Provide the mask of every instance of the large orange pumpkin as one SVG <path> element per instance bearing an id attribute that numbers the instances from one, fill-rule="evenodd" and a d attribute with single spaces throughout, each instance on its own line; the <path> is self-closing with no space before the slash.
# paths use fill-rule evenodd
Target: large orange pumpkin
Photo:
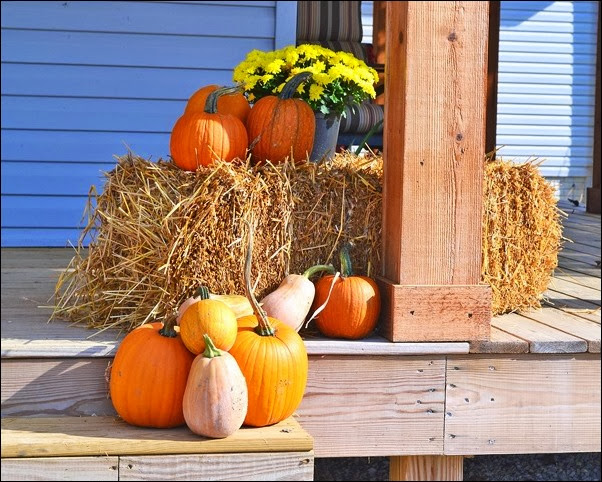
<path id="1" fill-rule="evenodd" d="M 118 414 L 128 423 L 139 426 L 161 428 L 175 427 L 185 423 L 182 404 L 188 376 L 194 357 L 186 348 L 179 335 L 174 329 L 173 322 L 164 323 L 157 322 L 142 325 L 128 334 L 121 342 L 111 367 L 110 380 L 110 394 L 113 405 Z"/>
<path id="2" fill-rule="evenodd" d="M 291 416 L 302 400 L 307 380 L 308 370 L 308 358 L 303 340 L 294 329 L 276 319 L 268 317 L 260 307 L 252 292 L 250 278 L 253 237 L 252 231 L 249 227 L 249 243 L 245 266 L 245 284 L 246 292 L 255 314 L 238 319 L 238 335 L 230 353 L 237 361 L 246 380 L 248 389 L 248 409 L 244 424 L 259 427 L 274 424 Z"/>
<path id="3" fill-rule="evenodd" d="M 230 114 L 235 116 L 245 123 L 250 112 L 251 108 L 247 100 L 242 93 L 239 91 L 230 95 L 225 95 L 220 97 L 217 102 L 217 112 L 224 114 Z M 185 113 L 198 112 L 204 111 L 207 99 L 210 93 L 218 89 L 219 85 L 211 84 L 203 87 L 197 90 L 189 99 L 185 108 Z"/>
<path id="4" fill-rule="evenodd" d="M 267 96 L 260 99 L 254 104 L 247 120 L 248 137 L 252 147 L 251 151 L 253 162 L 262 163 L 268 160 L 275 164 L 284 162 L 287 157 L 297 162 L 305 160 L 312 150 L 315 132 L 315 115 L 310 106 L 303 99 L 292 98 L 298 86 L 308 78 L 311 74 L 307 72 L 302 72 L 290 80 L 285 86 L 279 96 Z"/>
<path id="5" fill-rule="evenodd" d="M 207 99 L 204 111 L 184 113 L 176 122 L 172 130 L 170 141 L 170 150 L 172 159 L 177 166 L 185 170 L 194 171 L 200 166 L 209 166 L 217 159 L 222 159 L 229 162 L 236 158 L 244 159 L 248 145 L 248 139 L 246 129 L 241 120 L 230 114 L 222 114 L 217 111 L 217 100 L 222 96 L 238 92 L 238 88 L 221 88 L 210 93 Z"/>
<path id="6" fill-rule="evenodd" d="M 348 251 L 346 247 L 341 250 L 340 256 L 341 260 L 341 277 L 335 280 L 330 297 L 324 309 L 316 318 L 316 325 L 320 332 L 326 336 L 335 338 L 358 339 L 365 337 L 373 331 L 376 326 L 380 312 L 381 302 L 379 288 L 375 281 L 369 277 L 353 275 Z M 316 285 L 316 291 L 314 306 L 321 306 L 328 298 L 334 275 L 326 275 L 319 279 Z"/>

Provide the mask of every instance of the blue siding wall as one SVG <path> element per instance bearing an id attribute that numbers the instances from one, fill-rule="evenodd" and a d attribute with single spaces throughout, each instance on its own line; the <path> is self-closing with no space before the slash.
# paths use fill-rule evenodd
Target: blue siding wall
<path id="1" fill-rule="evenodd" d="M 497 132 L 497 146 L 504 146 L 498 151 L 502 157 L 521 161 L 536 157 L 542 160 L 540 171 L 557 186 L 559 196 L 579 199 L 591 175 L 593 154 L 595 83 L 598 2 L 590 1 L 501 1 L 501 10 Z"/>
<path id="2" fill-rule="evenodd" d="M 296 2 L 253 1 L 141 2 L 19 2 L 2 1 L 1 6 L 1 136 L 2 246 L 64 246 L 77 241 L 89 189 L 93 185 L 102 190 L 102 172 L 114 168 L 114 155 L 124 155 L 129 148 L 137 154 L 152 159 L 169 156 L 169 132 L 182 112 L 188 97 L 204 84 L 231 84 L 232 69 L 252 49 L 269 50 L 295 43 Z"/>

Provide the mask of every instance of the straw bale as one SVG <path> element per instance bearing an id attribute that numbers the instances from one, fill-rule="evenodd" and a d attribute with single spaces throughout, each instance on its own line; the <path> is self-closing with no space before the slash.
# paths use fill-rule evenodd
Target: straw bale
<path id="1" fill-rule="evenodd" d="M 331 263 L 339 268 L 338 253 L 343 243 L 352 242 L 351 258 L 355 273 L 373 275 L 380 272 L 382 157 L 360 158 L 349 153 L 336 154 L 333 163 L 316 165 L 311 163 L 253 166 L 247 164 L 219 163 L 192 173 L 183 171 L 166 161 L 152 162 L 130 154 L 117 159 L 117 166 L 106 174 L 105 186 L 100 194 L 90 193 L 88 222 L 69 267 L 62 274 L 56 286 L 54 318 L 63 318 L 99 329 L 115 327 L 128 331 L 143 323 L 173 317 L 179 305 L 201 284 L 207 285 L 212 292 L 244 294 L 243 274 L 246 219 L 255 225 L 253 260 L 254 289 L 258 299 L 274 289 L 288 273 L 300 273 L 313 264 Z M 560 232 L 556 205 L 551 187 L 530 164 L 520 166 L 502 162 L 488 163 L 485 187 L 485 214 L 483 222 L 483 281 L 493 284 L 494 313 L 538 306 L 556 263 Z M 83 239 L 91 237 L 88 249 L 83 248 Z"/>

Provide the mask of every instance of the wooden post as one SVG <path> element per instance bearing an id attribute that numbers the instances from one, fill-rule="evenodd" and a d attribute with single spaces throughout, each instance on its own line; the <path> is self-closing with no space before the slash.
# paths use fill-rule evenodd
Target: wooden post
<path id="1" fill-rule="evenodd" d="M 594 134 L 593 165 L 593 172 L 592 187 L 587 188 L 587 199 L 586 206 L 587 212 L 601 214 L 601 197 L 600 193 L 601 185 L 601 159 L 600 136 Z M 600 73 L 602 60 L 601 53 L 601 36 L 600 21 L 601 13 L 599 8 L 598 15 L 598 37 L 597 56 L 596 79 L 595 110 L 595 119 L 594 132 L 600 132 L 600 91 L 601 87 L 600 78 Z"/>
<path id="2" fill-rule="evenodd" d="M 384 146 L 383 215 L 383 274 L 379 279 L 383 300 L 381 324 L 384 336 L 393 341 L 452 341 L 489 339 L 491 311 L 491 287 L 481 285 L 481 238 L 485 135 L 485 115 L 487 76 L 488 2 L 450 2 L 387 2 L 386 43 L 386 84 Z"/>
<path id="3" fill-rule="evenodd" d="M 489 30 L 488 53 L 487 90 L 486 121 L 486 129 L 485 152 L 488 153 L 493 152 L 492 159 L 495 159 L 496 140 L 497 130 L 497 101 L 498 87 L 499 55 L 500 8 L 500 1 L 489 1 Z"/>
<path id="4" fill-rule="evenodd" d="M 390 457 L 390 461 L 389 480 L 394 481 L 463 481 L 463 456 L 412 456 Z"/>

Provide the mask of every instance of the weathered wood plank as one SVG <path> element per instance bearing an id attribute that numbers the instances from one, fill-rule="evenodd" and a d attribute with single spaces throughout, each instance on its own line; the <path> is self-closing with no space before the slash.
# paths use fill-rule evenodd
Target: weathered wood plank
<path id="1" fill-rule="evenodd" d="M 588 276 L 596 278 L 601 278 L 601 271 L 600 267 L 592 266 L 592 265 L 579 260 L 572 259 L 568 257 L 563 256 L 561 252 L 558 257 L 558 267 L 562 269 L 569 269 Z"/>
<path id="2" fill-rule="evenodd" d="M 601 305 L 600 289 L 589 288 L 563 279 L 554 277 L 549 284 L 549 289 L 580 299 L 599 306 Z"/>
<path id="3" fill-rule="evenodd" d="M 308 383 L 304 397 L 297 411 L 299 423 L 314 437 L 316 457 L 359 456 L 383 456 L 407 454 L 442 454 L 442 426 L 444 405 L 445 357 L 423 357 L 311 356 Z"/>
<path id="4" fill-rule="evenodd" d="M 573 336 L 544 324 L 539 323 L 533 320 L 520 315 L 511 313 L 503 316 L 492 319 L 492 325 L 499 329 L 525 340 L 529 342 L 529 349 L 531 353 L 582 353 L 587 351 L 588 345 L 586 341 L 580 338 Z"/>
<path id="5" fill-rule="evenodd" d="M 203 480 L 207 481 L 218 480 L 258 481 L 277 480 L 313 480 L 314 464 L 314 453 L 310 452 L 289 452 L 234 454 L 170 455 L 152 456 L 124 456 L 119 459 L 119 480 Z"/>
<path id="6" fill-rule="evenodd" d="M 592 353 L 600 353 L 601 325 L 581 318 L 566 312 L 552 308 L 546 308 L 542 310 L 533 310 L 521 313 L 521 315 L 564 332 L 573 336 L 584 339 L 588 345 L 588 351 Z"/>
<path id="7" fill-rule="evenodd" d="M 101 456 L 97 457 L 63 457 L 41 458 L 2 459 L 1 468 L 1 480 L 23 480 L 27 481 L 48 480 L 103 481 L 117 481 L 119 460 L 116 456 Z"/>
<path id="8" fill-rule="evenodd" d="M 558 267 L 555 271 L 554 278 L 574 283 L 578 285 L 585 286 L 597 290 L 599 293 L 601 290 L 601 279 L 598 277 L 588 276 L 576 271 L 570 269 Z"/>
<path id="9" fill-rule="evenodd" d="M 389 480 L 396 481 L 463 481 L 463 456 L 432 455 L 430 456 L 410 456 L 390 457 L 390 463 Z"/>
<path id="10" fill-rule="evenodd" d="M 345 341 L 347 340 L 317 339 L 308 338 L 304 340 L 308 355 L 424 355 L 459 354 L 468 353 L 469 349 L 468 343 L 460 342 L 418 343 L 391 343 L 386 339 L 379 336 L 372 336 L 361 340 Z"/>
<path id="11" fill-rule="evenodd" d="M 2 418 L 2 457 L 86 456 L 97 455 L 138 455 L 277 452 L 307 452 L 313 450 L 313 440 L 292 417 L 272 426 L 259 428 L 251 428 L 243 427 L 225 439 L 211 439 L 195 435 L 186 427 L 174 428 L 169 430 L 134 427 L 115 417 L 73 417 L 35 418 L 19 417 L 17 418 Z"/>
<path id="12" fill-rule="evenodd" d="M 45 416 L 66 415 L 74 417 L 96 415 L 115 415 L 115 411 L 108 396 L 108 387 L 104 376 L 111 359 L 101 358 L 10 359 L 2 358 L 1 367 L 1 391 L 2 417 L 31 416 Z"/>
<path id="13" fill-rule="evenodd" d="M 490 340 L 478 341 L 470 341 L 470 353 L 529 353 L 529 343 L 522 339 L 497 328 L 496 329 L 495 325 L 491 327 L 491 336 Z"/>
<path id="14" fill-rule="evenodd" d="M 498 355 L 449 356 L 447 369 L 446 411 L 444 453 L 448 455 L 577 452 L 600 452 L 600 355 L 527 355 Z"/>
<path id="15" fill-rule="evenodd" d="M 594 322 L 600 323 L 600 308 L 601 307 L 587 301 L 578 299 L 563 293 L 548 289 L 544 293 L 544 306 L 550 306 Z"/>

